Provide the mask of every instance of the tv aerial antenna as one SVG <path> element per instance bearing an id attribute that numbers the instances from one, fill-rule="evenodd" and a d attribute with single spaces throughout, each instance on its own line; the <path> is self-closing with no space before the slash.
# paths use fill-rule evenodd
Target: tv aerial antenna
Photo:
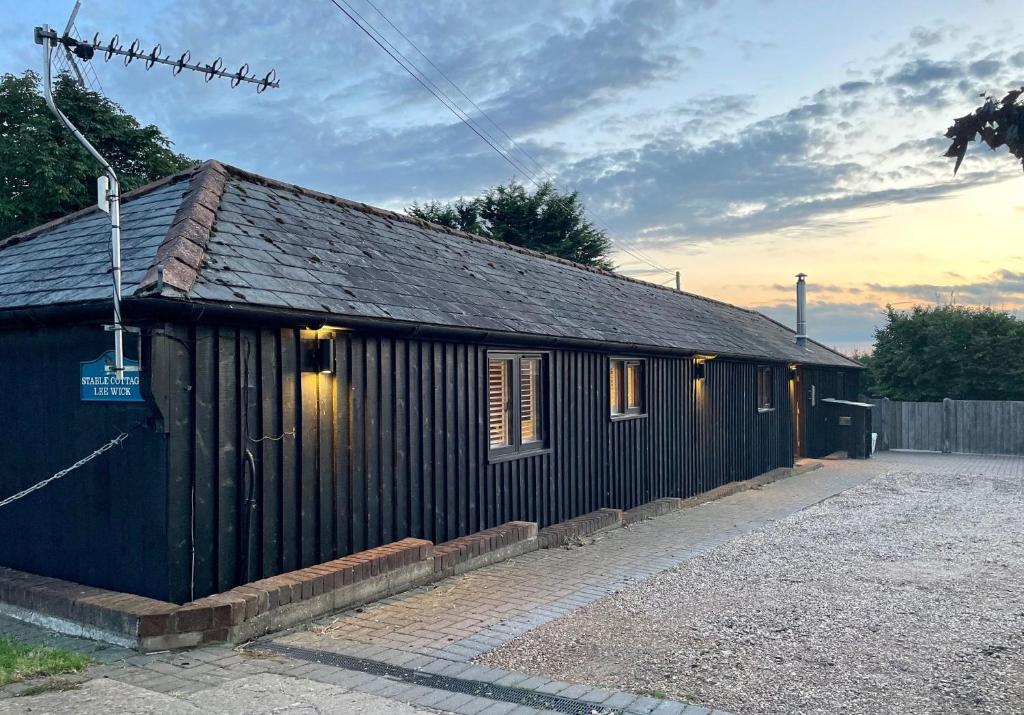
<path id="1" fill-rule="evenodd" d="M 125 373 L 123 335 L 126 330 L 121 313 L 121 283 L 120 184 L 116 173 L 111 165 L 57 106 L 53 94 L 52 67 L 54 49 L 63 52 L 78 81 L 85 86 L 85 76 L 75 59 L 89 63 L 100 53 L 108 63 L 115 56 L 122 58 L 125 67 L 137 61 L 148 70 L 158 64 L 169 66 L 174 76 L 185 70 L 201 73 L 207 82 L 215 78 L 227 78 L 232 88 L 244 83 L 254 85 L 257 93 L 280 86 L 274 69 L 261 78 L 251 73 L 247 63 L 234 72 L 226 70 L 220 57 L 208 64 L 192 62 L 190 51 L 186 51 L 175 59 L 163 54 L 161 45 L 157 45 L 148 52 L 142 50 L 140 41 L 136 39 L 126 48 L 115 34 L 108 42 L 102 42 L 98 32 L 90 42 L 71 35 L 82 2 L 77 0 L 62 35 L 46 25 L 34 28 L 34 41 L 43 47 L 43 80 L 45 101 L 50 110 L 62 124 L 102 167 L 103 173 L 97 180 L 98 197 L 97 202 L 99 208 L 109 214 L 111 229 L 111 265 L 114 324 L 106 327 L 114 333 L 114 364 L 112 369 L 118 379 Z"/>

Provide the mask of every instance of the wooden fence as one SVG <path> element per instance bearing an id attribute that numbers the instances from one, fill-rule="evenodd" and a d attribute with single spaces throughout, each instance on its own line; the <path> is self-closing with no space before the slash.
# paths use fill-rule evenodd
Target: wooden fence
<path id="1" fill-rule="evenodd" d="M 945 400 L 941 402 L 898 402 L 885 398 L 866 400 L 874 405 L 873 428 L 878 435 L 877 450 L 905 449 L 984 454 L 1024 454 L 1024 401 Z"/>

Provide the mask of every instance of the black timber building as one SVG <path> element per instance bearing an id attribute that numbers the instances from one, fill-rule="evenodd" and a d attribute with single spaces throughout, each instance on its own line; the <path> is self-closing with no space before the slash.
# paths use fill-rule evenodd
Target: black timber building
<path id="1" fill-rule="evenodd" d="M 121 446 L 0 512 L 0 564 L 21 570 L 178 603 L 410 536 L 441 542 L 518 518 L 548 525 L 603 507 L 628 508 L 664 496 L 686 497 L 838 449 L 823 398 L 856 399 L 860 372 L 855 362 L 812 341 L 797 346 L 793 331 L 756 312 L 577 265 L 258 176 L 213 161 L 126 195 L 122 208 L 125 321 L 140 331 L 126 341 L 129 357 L 140 359 L 141 402 L 82 401 L 79 367 L 110 348 L 109 226 L 107 215 L 89 209 L 0 242 L 0 499 L 77 461 L 124 429 L 131 433 Z"/>

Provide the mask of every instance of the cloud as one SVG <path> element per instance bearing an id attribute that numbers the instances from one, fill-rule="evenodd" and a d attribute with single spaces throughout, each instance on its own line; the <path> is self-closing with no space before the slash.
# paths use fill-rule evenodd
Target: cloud
<path id="1" fill-rule="evenodd" d="M 978 165 L 958 183 L 944 178 L 889 188 L 863 179 L 873 171 L 869 162 L 837 160 L 829 155 L 833 140 L 818 125 L 833 118 L 837 110 L 822 102 L 812 102 L 743 128 L 734 136 L 695 146 L 684 137 L 658 137 L 636 148 L 589 157 L 573 165 L 568 171 L 583 195 L 621 232 L 640 237 L 645 244 L 729 238 L 807 226 L 826 230 L 840 227 L 848 210 L 892 203 L 910 203 L 934 200 L 971 184 L 992 181 L 1001 175 L 998 169 Z M 920 148 L 921 156 L 937 157 L 943 140 L 934 138 L 896 145 L 899 152 Z"/>
<path id="2" fill-rule="evenodd" d="M 884 310 L 873 302 L 835 302 L 809 300 L 807 312 L 808 333 L 811 338 L 830 346 L 847 352 L 854 349 L 863 350 L 869 348 L 874 330 L 884 322 Z M 795 308 L 793 302 L 779 302 L 753 308 L 788 326 L 793 327 L 795 320 Z"/>
<path id="3" fill-rule="evenodd" d="M 813 283 L 813 292 L 818 293 L 845 294 L 851 293 L 855 294 L 863 292 L 860 288 L 853 286 Z M 775 291 L 783 292 L 788 294 L 794 292 L 794 286 L 791 284 L 774 284 L 769 287 Z"/>
<path id="4" fill-rule="evenodd" d="M 986 59 L 973 62 L 969 65 L 969 70 L 971 75 L 978 78 L 988 78 L 998 73 L 1002 67 L 1002 62 L 994 59 Z"/>
<path id="5" fill-rule="evenodd" d="M 860 288 L 853 286 L 817 284 L 811 285 L 812 296 L 808 306 L 808 323 L 810 336 L 830 346 L 846 350 L 869 348 L 874 329 L 884 322 L 885 304 L 890 303 L 899 309 L 909 308 L 912 304 L 929 305 L 955 304 L 1007 310 L 1024 318 L 1024 272 L 1001 269 L 982 279 L 945 284 L 890 284 L 870 283 Z M 769 287 L 787 297 L 775 302 L 766 303 L 753 308 L 791 327 L 795 319 L 795 307 L 791 297 L 793 285 L 776 284 Z M 852 296 L 854 300 L 842 300 L 842 296 Z M 814 300 L 819 295 L 828 296 L 822 300 Z"/>
<path id="6" fill-rule="evenodd" d="M 860 92 L 872 87 L 873 83 L 868 81 L 860 80 L 855 81 L 850 81 L 840 84 L 838 88 L 841 92 L 848 93 L 855 93 Z"/>
<path id="7" fill-rule="evenodd" d="M 1007 269 L 999 269 L 984 280 L 946 284 L 885 284 L 871 283 L 866 286 L 871 290 L 889 295 L 894 294 L 927 303 L 939 303 L 952 302 L 980 306 L 1006 307 L 1016 311 L 1024 311 L 1024 272 L 1017 272 Z"/>
<path id="8" fill-rule="evenodd" d="M 502 67 L 507 90 L 486 103 L 486 110 L 518 129 L 531 131 L 572 117 L 583 111 L 613 101 L 621 90 L 638 88 L 679 73 L 684 69 L 680 48 L 668 40 L 683 13 L 701 9 L 711 3 L 680 3 L 657 0 L 627 0 L 613 6 L 608 16 L 599 18 L 587 26 L 564 33 L 551 35 Z"/>
<path id="9" fill-rule="evenodd" d="M 918 47 L 926 48 L 940 43 L 943 39 L 944 33 L 942 28 L 931 29 L 923 27 L 916 27 L 911 31 L 910 36 L 914 44 Z"/>
<path id="10" fill-rule="evenodd" d="M 951 33 L 946 28 L 916 28 L 901 53 L 850 69 L 849 80 L 823 87 L 769 117 L 756 120 L 757 95 L 731 86 L 667 102 L 659 93 L 698 60 L 695 18 L 714 31 L 711 1 L 607 0 L 596 2 L 489 5 L 487 13 L 467 12 L 463 2 L 441 2 L 425 13 L 420 3 L 398 1 L 383 9 L 404 32 L 566 187 L 577 188 L 602 222 L 613 226 L 617 234 L 660 245 L 786 231 L 839 231 L 855 222 L 849 210 L 893 202 L 927 201 L 1001 175 L 994 158 L 974 157 L 956 182 L 950 180 L 941 133 L 949 121 L 922 114 L 942 111 L 976 91 L 959 85 L 984 77 L 998 82 L 1014 63 L 1024 67 L 1024 51 L 1001 61 L 982 52 L 938 55 Z M 330 5 L 285 5 L 268 0 L 224 0 L 218 4 L 198 3 L 186 14 L 169 6 L 154 24 L 167 47 L 191 47 L 198 58 L 210 53 L 212 39 L 230 66 L 246 60 L 259 69 L 278 66 L 283 88 L 258 96 L 186 76 L 157 82 L 141 71 L 112 71 L 115 95 L 131 95 L 131 111 L 165 128 L 181 149 L 197 157 L 215 157 L 314 188 L 396 208 L 418 200 L 466 195 L 523 173 L 510 167 Z M 421 66 L 427 64 L 366 5 L 363 14 Z M 911 118 L 898 112 L 904 106 L 916 110 Z M 438 74 L 433 79 L 454 94 Z"/>
<path id="11" fill-rule="evenodd" d="M 961 65 L 955 62 L 943 62 L 926 59 L 918 59 L 906 63 L 895 72 L 889 75 L 885 80 L 891 85 L 910 87 L 918 87 L 931 85 L 937 82 L 959 78 L 963 73 Z"/>
<path id="12" fill-rule="evenodd" d="M 328 3 L 313 8 L 262 0 L 226 0 L 217 4 L 198 3 L 188 14 L 168 10 L 158 23 L 165 46 L 191 47 L 197 56 L 205 56 L 212 36 L 228 64 L 249 61 L 254 68 L 278 67 L 282 89 L 259 95 L 202 82 L 195 76 L 155 83 L 141 71 L 114 74 L 116 94 L 133 95 L 132 109 L 142 118 L 164 127 L 182 149 L 199 158 L 214 157 L 327 191 L 399 208 L 413 199 L 450 198 L 514 177 L 524 180 L 523 171 L 511 167 Z M 678 23 L 713 6 L 712 0 L 617 0 L 607 4 L 567 3 L 556 6 L 497 4 L 484 13 L 468 12 L 458 2 L 442 3 L 427 13 L 419 3 L 402 2 L 383 8 L 398 26 L 541 164 L 554 172 L 567 147 L 540 138 L 542 132 L 620 100 L 622 95 L 678 75 L 695 49 L 679 39 Z M 363 15 L 475 117 L 480 127 L 507 148 L 508 142 L 368 6 L 357 4 Z M 720 112 L 739 113 L 749 101 L 737 95 L 718 98 Z M 708 116 L 711 110 L 700 110 L 701 98 L 684 122 Z M 519 154 L 517 161 L 535 173 L 535 162 Z M 201 107 L 203 111 L 180 111 L 184 107 Z"/>

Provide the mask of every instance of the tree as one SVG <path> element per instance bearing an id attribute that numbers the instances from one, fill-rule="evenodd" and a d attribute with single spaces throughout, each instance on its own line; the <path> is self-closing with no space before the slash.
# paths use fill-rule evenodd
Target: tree
<path id="1" fill-rule="evenodd" d="M 937 401 L 947 397 L 957 399 L 1024 400 L 1024 322 L 1011 314 L 986 308 L 980 309 L 952 305 L 936 307 L 916 307 L 909 311 L 898 311 L 888 306 L 886 325 L 876 330 L 874 351 L 867 363 L 872 394 L 898 400 L 921 401 Z"/>
<path id="2" fill-rule="evenodd" d="M 28 70 L 21 76 L 6 74 L 0 77 L 0 239 L 91 205 L 96 201 L 96 178 L 100 172 L 98 164 L 50 112 L 41 94 L 40 77 Z M 181 170 L 195 162 L 171 150 L 171 141 L 154 125 L 143 126 L 114 102 L 83 87 L 63 73 L 56 81 L 54 92 L 57 105 L 111 164 L 119 176 L 123 192 Z"/>
<path id="3" fill-rule="evenodd" d="M 956 159 L 954 170 L 954 175 L 961 165 L 969 143 L 976 140 L 978 136 L 993 150 L 1005 145 L 1011 154 L 1021 161 L 1024 168 L 1024 106 L 1018 101 L 1024 92 L 1023 87 L 1009 92 L 1001 101 L 987 95 L 983 105 L 970 114 L 957 118 L 944 135 L 953 141 L 945 156 Z"/>
<path id="4" fill-rule="evenodd" d="M 449 204 L 437 201 L 433 201 L 423 204 L 414 203 L 407 211 L 417 217 L 450 228 L 483 236 L 488 229 L 482 225 L 480 213 L 480 199 L 468 200 L 461 198 Z"/>
<path id="5" fill-rule="evenodd" d="M 860 389 L 861 393 L 869 395 L 876 395 L 878 392 L 874 377 L 874 356 L 872 352 L 866 352 L 855 349 L 851 357 L 864 368 L 860 384 Z"/>
<path id="6" fill-rule="evenodd" d="M 585 209 L 576 192 L 562 194 L 549 181 L 542 184 L 532 194 L 522 185 L 514 181 L 490 189 L 477 198 L 458 200 L 449 204 L 434 201 L 424 204 L 415 203 L 407 209 L 410 214 L 435 223 L 567 259 L 585 265 L 611 271 L 614 266 L 609 256 L 613 244 L 604 231 L 597 228 L 586 218 Z"/>

